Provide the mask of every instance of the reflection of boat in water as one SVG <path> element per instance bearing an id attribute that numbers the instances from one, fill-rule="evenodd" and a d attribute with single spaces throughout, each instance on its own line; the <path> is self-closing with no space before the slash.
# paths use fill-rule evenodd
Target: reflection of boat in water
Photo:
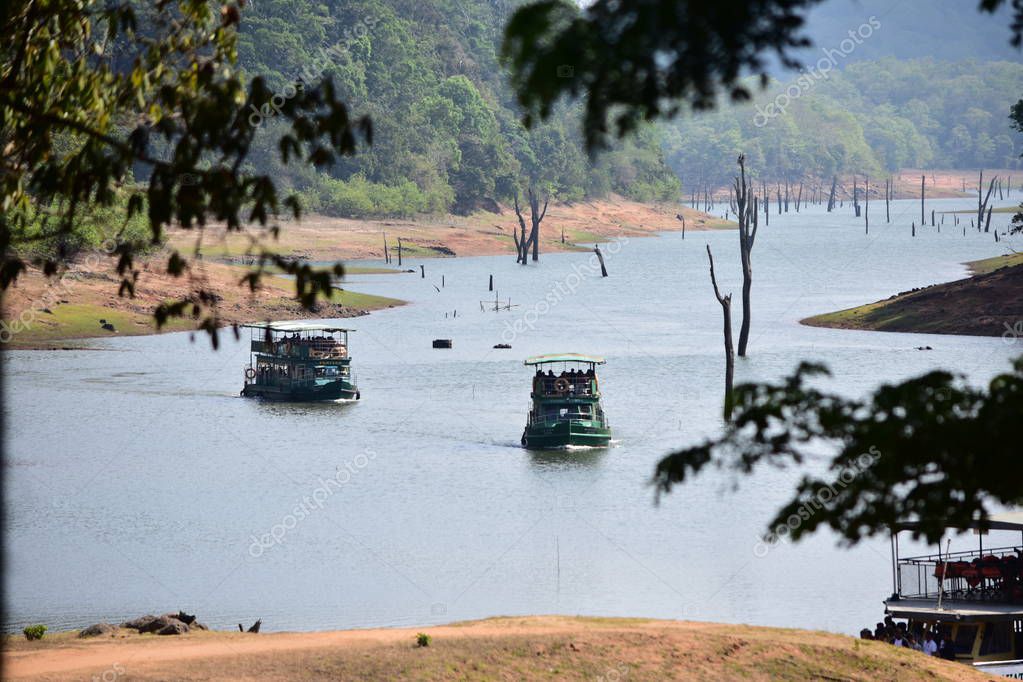
<path id="1" fill-rule="evenodd" d="M 955 647 L 947 657 L 972 665 L 985 674 L 1023 679 L 1023 511 L 990 515 L 986 533 L 979 533 L 977 523 L 971 526 L 979 539 L 977 550 L 939 553 L 929 555 L 906 557 L 899 556 L 898 531 L 916 529 L 917 523 L 903 523 L 894 528 L 892 543 L 894 593 L 885 602 L 886 611 L 892 618 L 907 619 L 909 632 L 923 630 L 935 633 Z M 1008 535 L 1010 544 L 997 547 L 985 547 L 985 538 L 991 531 Z"/>
<path id="2" fill-rule="evenodd" d="M 601 405 L 598 381 L 594 367 L 605 362 L 603 358 L 571 353 L 531 357 L 525 361 L 526 366 L 536 366 L 531 395 L 531 407 L 521 443 L 524 447 L 540 449 L 569 446 L 607 446 L 611 438 L 611 431 Z M 560 365 L 562 371 L 558 375 L 551 369 L 551 365 Z"/>
<path id="3" fill-rule="evenodd" d="M 343 399 L 359 399 L 361 394 L 351 378 L 351 360 L 348 350 L 348 333 L 353 330 L 324 325 L 296 322 L 281 322 L 245 326 L 251 330 L 251 362 L 245 369 L 245 385 L 240 395 L 282 401 L 329 401 Z"/>

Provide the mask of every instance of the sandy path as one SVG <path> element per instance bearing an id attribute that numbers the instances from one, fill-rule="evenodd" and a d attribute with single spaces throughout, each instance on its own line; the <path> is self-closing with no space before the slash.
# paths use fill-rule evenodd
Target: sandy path
<path id="1" fill-rule="evenodd" d="M 106 669 L 117 663 L 126 667 L 141 663 L 149 664 L 181 662 L 191 660 L 320 649 L 366 647 L 381 645 L 413 642 L 418 631 L 425 629 L 434 637 L 484 638 L 498 636 L 567 634 L 579 629 L 578 625 L 555 618 L 546 619 L 528 624 L 505 620 L 414 629 L 388 628 L 338 631 L 267 633 L 257 635 L 229 632 L 196 633 L 181 637 L 136 636 L 132 635 L 116 638 L 64 639 L 51 648 L 25 646 L 18 650 L 3 649 L 4 679 L 29 678 L 55 674 Z"/>

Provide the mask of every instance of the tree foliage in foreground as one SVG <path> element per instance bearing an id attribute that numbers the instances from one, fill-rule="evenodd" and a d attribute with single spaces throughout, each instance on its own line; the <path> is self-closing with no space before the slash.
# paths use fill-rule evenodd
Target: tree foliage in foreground
<path id="1" fill-rule="evenodd" d="M 883 385 L 866 400 L 849 399 L 813 387 L 812 379 L 829 373 L 822 365 L 802 363 L 794 374 L 776 384 L 752 383 L 737 386 L 733 394 L 733 418 L 721 436 L 670 454 L 658 463 L 653 481 L 660 495 L 712 466 L 748 474 L 758 467 L 804 465 L 819 458 L 821 451 L 836 452 L 823 473 L 803 475 L 792 499 L 779 510 L 769 527 L 782 528 L 795 539 L 828 525 L 850 544 L 888 529 L 895 521 L 921 519 L 919 533 L 932 543 L 940 540 L 947 527 L 962 527 L 977 518 L 984 519 L 996 505 L 1023 504 L 1023 356 L 1015 361 L 1013 371 L 994 377 L 986 388 L 970 388 L 961 377 L 939 370 L 896 384 Z"/>
<path id="2" fill-rule="evenodd" d="M 0 146 L 3 150 L 0 178 L 0 284 L 5 290 L 27 266 L 25 245 L 48 240 L 58 247 L 37 260 L 47 274 L 58 273 L 73 254 L 71 247 L 84 218 L 98 207 L 123 206 L 124 225 L 144 214 L 154 243 L 170 225 L 196 230 L 200 241 L 203 226 L 213 220 L 249 234 L 260 266 L 245 279 L 256 288 L 264 264 L 273 264 L 296 276 L 297 297 L 305 306 L 313 306 L 318 294 L 330 292 L 332 274 L 342 274 L 341 265 L 320 273 L 264 247 L 263 239 L 277 235 L 275 220 L 283 210 L 298 218 L 301 209 L 295 196 L 280 197 L 272 176 L 249 171 L 246 165 L 257 129 L 249 114 L 273 102 L 277 119 L 287 125 L 274 150 L 282 162 L 325 167 L 356 151 L 360 139 L 371 142 L 370 120 L 352 118 L 330 80 L 308 85 L 280 103 L 260 77 L 245 83 L 234 68 L 239 5 L 214 6 L 204 0 L 160 0 L 152 6 L 91 0 L 16 0 L 2 4 L 0 19 L 6 34 L 0 53 Z M 207 290 L 199 277 L 190 277 L 190 291 L 179 300 L 163 304 L 155 311 L 158 324 L 173 316 L 205 316 L 200 325 L 216 337 L 216 293 Z M 137 277 L 133 259 L 139 245 L 130 240 L 116 239 L 122 295 L 132 295 Z M 170 255 L 166 270 L 177 277 L 192 274 L 187 256 L 176 251 Z M 135 171 L 143 172 L 149 182 L 137 189 L 130 184 Z"/>

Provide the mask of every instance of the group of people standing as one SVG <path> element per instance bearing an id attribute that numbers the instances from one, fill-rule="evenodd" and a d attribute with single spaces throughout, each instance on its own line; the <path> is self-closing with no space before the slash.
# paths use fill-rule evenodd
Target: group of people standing
<path id="1" fill-rule="evenodd" d="M 905 622 L 896 623 L 891 616 L 886 616 L 884 622 L 877 623 L 873 632 L 868 628 L 861 629 L 860 639 L 884 641 L 894 645 L 913 649 L 931 656 L 935 656 L 950 660 L 955 660 L 956 656 L 954 643 L 949 630 L 939 625 L 930 630 L 921 623 L 914 623 L 912 627 L 908 626 Z"/>

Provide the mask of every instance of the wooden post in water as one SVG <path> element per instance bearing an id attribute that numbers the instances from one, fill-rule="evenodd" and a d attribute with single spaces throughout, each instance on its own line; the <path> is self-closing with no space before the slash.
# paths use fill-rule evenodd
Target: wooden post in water
<path id="1" fill-rule="evenodd" d="M 916 233 L 915 226 L 915 222 L 913 222 L 911 226 L 912 233 L 911 233 L 914 238 Z"/>
<path id="2" fill-rule="evenodd" d="M 385 260 L 385 263 L 388 264 L 391 262 L 390 257 L 386 236 L 386 233 L 383 233 L 383 244 Z"/>
<path id="3" fill-rule="evenodd" d="M 494 290 L 493 277 L 492 273 L 489 277 L 489 287 L 488 291 L 492 291 Z"/>
<path id="4" fill-rule="evenodd" d="M 398 265 L 401 266 L 402 264 L 402 247 L 401 238 L 399 237 L 397 241 L 398 241 Z"/>
<path id="5" fill-rule="evenodd" d="M 422 263 L 420 266 L 421 270 L 421 278 L 425 279 L 425 267 Z"/>

